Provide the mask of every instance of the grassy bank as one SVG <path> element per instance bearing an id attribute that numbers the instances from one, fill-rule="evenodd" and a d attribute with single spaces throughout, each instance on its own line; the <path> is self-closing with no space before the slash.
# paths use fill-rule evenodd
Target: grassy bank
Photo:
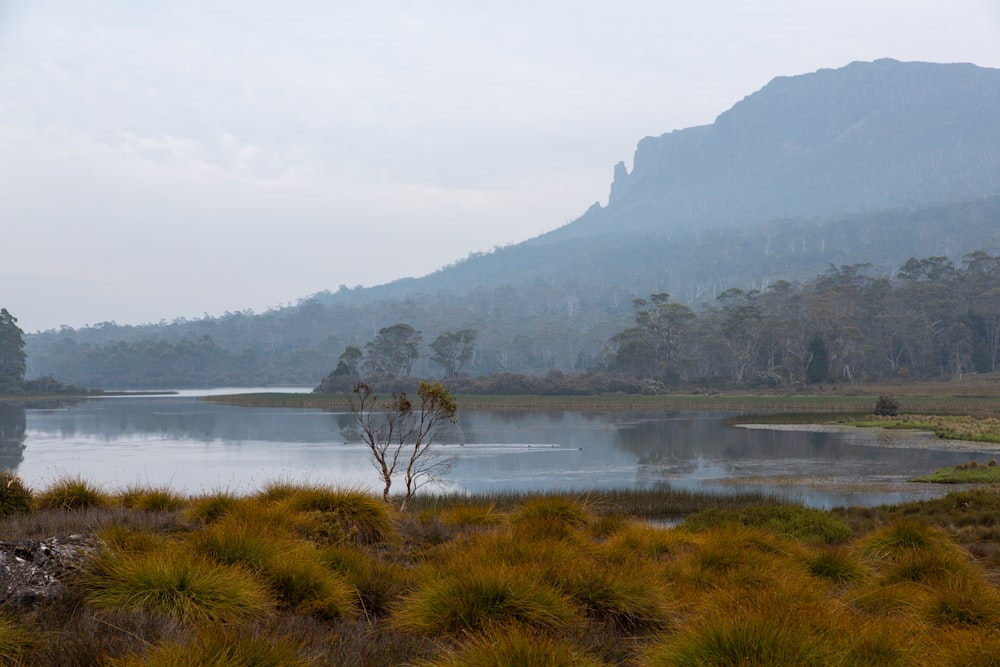
<path id="1" fill-rule="evenodd" d="M 4 487 L 25 502 L 0 504 L 11 515 L 0 523 L 7 540 L 36 539 L 56 534 L 89 533 L 99 538 L 101 547 L 67 583 L 65 596 L 0 616 L 0 663 L 28 665 L 506 665 L 731 665 L 735 664 L 892 665 L 985 665 L 1000 652 L 1000 592 L 994 582 L 1000 565 L 1000 495 L 990 489 L 926 503 L 824 512 L 755 497 L 723 498 L 664 490 L 542 495 L 418 496 L 405 514 L 358 490 L 274 482 L 245 497 L 219 492 L 186 498 L 165 488 L 135 487 L 108 493 L 79 479 L 62 480 L 30 494 L 9 477 Z M 669 530 L 650 518 L 684 520 Z"/>
<path id="2" fill-rule="evenodd" d="M 643 396 L 629 395 L 553 396 L 517 395 L 461 395 L 456 397 L 462 410 L 516 409 L 549 410 L 693 410 L 745 411 L 765 413 L 795 412 L 850 414 L 870 414 L 879 393 L 852 394 L 674 394 Z M 333 394 L 255 393 L 246 394 L 210 396 L 202 399 L 211 402 L 248 407 L 316 408 L 334 411 L 347 411 L 350 404 L 350 394 Z M 1000 415 L 1000 400 L 983 396 L 913 394 L 899 397 L 903 410 L 910 413 L 933 414 L 961 414 L 983 416 Z"/>

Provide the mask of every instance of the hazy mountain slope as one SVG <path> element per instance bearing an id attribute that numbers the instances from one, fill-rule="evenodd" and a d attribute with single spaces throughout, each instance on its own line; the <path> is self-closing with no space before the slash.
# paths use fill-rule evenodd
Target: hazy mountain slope
<path id="1" fill-rule="evenodd" d="M 294 307 L 137 327 L 103 326 L 27 336 L 29 376 L 51 375 L 76 384 L 108 386 L 100 374 L 117 367 L 116 384 L 132 380 L 136 367 L 145 374 L 131 386 L 167 386 L 159 367 L 191 367 L 183 382 L 213 383 L 204 370 L 217 367 L 215 383 L 314 382 L 336 365 L 336 357 L 346 344 L 362 346 L 382 328 L 403 321 L 424 332 L 424 344 L 448 329 L 475 328 L 480 334 L 473 372 L 581 369 L 596 359 L 608 337 L 631 319 L 631 299 L 665 291 L 675 300 L 696 305 L 731 287 L 762 288 L 778 280 L 805 281 L 825 271 L 829 265 L 872 263 L 877 273 L 890 274 L 910 257 L 948 256 L 957 262 L 974 249 L 1000 255 L 1000 71 L 971 66 L 877 61 L 773 81 L 720 116 L 713 125 L 677 131 L 640 141 L 631 174 L 618 165 L 608 206 L 595 205 L 579 219 L 548 234 L 489 253 L 475 255 L 422 278 L 409 278 L 372 288 L 320 293 Z M 160 356 L 158 363 L 147 363 L 138 348 Z M 133 346 L 118 353 L 107 345 L 120 341 Z M 416 370 L 430 374 L 437 370 L 424 360 Z"/>
<path id="2" fill-rule="evenodd" d="M 776 218 L 826 216 L 901 207 L 910 207 L 1000 194 L 1000 71 L 967 64 L 906 63 L 882 60 L 792 77 L 778 77 L 719 116 L 712 125 L 684 129 L 639 141 L 631 174 L 621 162 L 616 168 L 608 206 L 591 208 L 582 218 L 535 241 L 550 242 L 583 235 L 755 223 Z"/>

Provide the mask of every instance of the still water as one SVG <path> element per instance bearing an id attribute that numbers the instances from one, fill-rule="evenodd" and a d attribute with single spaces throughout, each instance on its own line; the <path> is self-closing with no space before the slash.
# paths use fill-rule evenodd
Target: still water
<path id="1" fill-rule="evenodd" d="M 764 491 L 819 507 L 860 504 L 870 505 L 943 495 L 957 487 L 907 483 L 910 477 L 974 459 L 984 462 L 1000 455 L 982 444 L 944 442 L 924 433 L 819 427 L 812 429 L 729 427 L 722 422 L 731 412 L 515 411 L 461 411 L 458 423 L 441 434 L 439 452 L 458 456 L 458 463 L 445 479 L 447 491 L 526 490 L 584 490 L 605 488 L 662 486 L 719 493 Z M 208 404 L 193 394 L 171 396 L 102 398 L 60 407 L 0 405 L 0 467 L 17 471 L 32 488 L 42 488 L 58 477 L 78 475 L 111 491 L 131 485 L 164 485 L 191 494 L 227 489 L 250 493 L 273 479 L 377 488 L 366 450 L 353 433 L 351 414 L 308 409 L 245 408 Z"/>

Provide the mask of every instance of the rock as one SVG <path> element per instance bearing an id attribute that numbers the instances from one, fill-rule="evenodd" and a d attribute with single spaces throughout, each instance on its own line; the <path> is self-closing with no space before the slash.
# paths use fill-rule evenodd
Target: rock
<path id="1" fill-rule="evenodd" d="M 100 544 L 96 537 L 86 535 L 72 535 L 63 537 L 54 537 L 40 541 L 0 542 L 0 605 L 31 607 L 40 602 L 58 598 L 64 591 L 63 581 L 82 567 L 86 560 L 98 552 Z"/>

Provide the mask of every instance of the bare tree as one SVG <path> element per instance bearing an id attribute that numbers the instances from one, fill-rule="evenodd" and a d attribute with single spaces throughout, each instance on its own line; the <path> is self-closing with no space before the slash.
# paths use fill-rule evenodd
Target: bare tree
<path id="1" fill-rule="evenodd" d="M 362 439 L 369 448 L 373 465 L 383 484 L 383 499 L 388 502 L 393 480 L 402 474 L 406 490 L 400 509 L 404 509 L 418 489 L 429 483 L 440 483 L 441 477 L 449 472 L 458 460 L 456 456 L 442 457 L 431 447 L 437 429 L 444 421 L 455 422 L 457 407 L 450 391 L 439 383 L 420 382 L 418 388 L 420 406 L 414 406 L 404 393 L 393 393 L 390 400 L 379 403 L 379 398 L 366 383 L 358 383 L 353 391 L 357 398 L 351 400 L 351 412 Z"/>

